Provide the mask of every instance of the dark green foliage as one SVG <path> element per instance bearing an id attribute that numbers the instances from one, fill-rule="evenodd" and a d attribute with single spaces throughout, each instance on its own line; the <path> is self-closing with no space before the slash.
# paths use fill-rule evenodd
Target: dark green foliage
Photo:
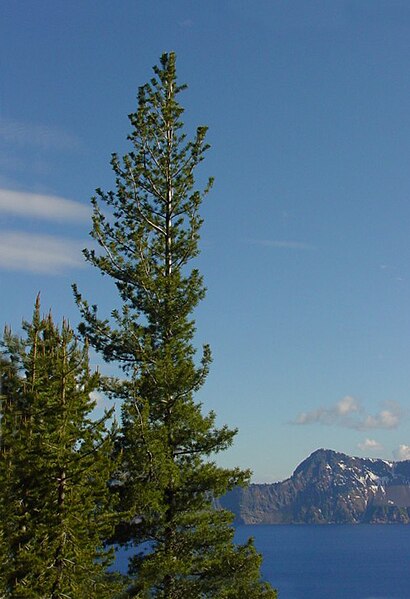
<path id="1" fill-rule="evenodd" d="M 120 363 L 126 379 L 106 381 L 106 390 L 122 400 L 122 436 L 120 446 L 122 465 L 118 486 L 123 509 L 129 511 L 131 520 L 117 529 L 117 539 L 138 549 L 130 564 L 133 583 L 129 590 L 129 596 L 171 599 L 276 597 L 276 592 L 260 581 L 260 559 L 251 542 L 241 547 L 234 546 L 230 512 L 214 510 L 213 500 L 235 486 L 248 482 L 250 472 L 218 468 L 212 460 L 214 454 L 230 446 L 236 431 L 215 426 L 215 414 L 202 415 L 200 404 L 194 402 L 193 395 L 203 384 L 211 361 L 209 346 L 204 346 L 201 360 L 197 364 L 193 345 L 194 325 L 191 313 L 205 293 L 201 274 L 188 266 L 198 253 L 199 231 L 202 221 L 198 211 L 202 200 L 212 184 L 211 179 L 203 192 L 196 189 L 193 174 L 208 147 L 205 142 L 206 127 L 199 127 L 192 141 L 187 141 L 181 120 L 183 110 L 176 98 L 185 86 L 177 85 L 174 53 L 163 55 L 151 81 L 139 89 L 137 113 L 130 115 L 132 151 L 121 159 L 114 153 L 111 163 L 116 179 L 115 191 L 106 193 L 99 189 L 93 201 L 94 210 L 92 235 L 102 251 L 85 251 L 86 259 L 116 283 L 122 306 L 112 311 L 111 319 L 100 319 L 96 306 L 90 306 L 74 288 L 83 319 L 80 330 L 106 360 Z"/>
<path id="2" fill-rule="evenodd" d="M 99 386 L 98 374 L 90 374 L 87 348 L 79 346 L 68 324 L 64 322 L 60 329 L 55 326 L 51 317 L 41 318 L 38 300 L 32 322 L 23 324 L 25 338 L 21 339 L 5 329 L 2 359 L 0 366 L 1 389 L 0 466 L 0 531 L 1 535 L 0 596 L 13 599 L 44 598 L 56 599 L 113 598 L 119 587 L 114 577 L 106 575 L 106 567 L 111 562 L 110 554 L 102 550 L 102 540 L 112 532 L 115 522 L 108 485 L 111 467 L 112 439 L 106 428 L 107 415 L 95 423 L 89 417 L 95 403 L 89 394 Z"/>

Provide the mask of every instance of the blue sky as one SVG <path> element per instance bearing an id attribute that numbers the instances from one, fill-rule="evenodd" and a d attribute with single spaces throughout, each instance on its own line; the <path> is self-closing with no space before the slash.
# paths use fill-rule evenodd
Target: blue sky
<path id="1" fill-rule="evenodd" d="M 197 343 L 210 342 L 214 360 L 209 378 L 198 399 L 218 413 L 218 422 L 240 428 L 234 447 L 218 460 L 221 464 L 251 467 L 257 482 L 286 478 L 303 458 L 321 446 L 355 455 L 402 459 L 410 457 L 410 167 L 410 3 L 392 0 L 195 1 L 107 0 L 2 1 L 0 8 L 0 319 L 18 331 L 22 317 L 30 317 L 36 293 L 41 290 L 43 308 L 76 324 L 79 319 L 69 286 L 75 281 L 87 297 L 108 311 L 116 301 L 110 284 L 82 261 L 81 248 L 88 244 L 89 200 L 97 186 L 108 190 L 114 184 L 109 162 L 111 152 L 127 152 L 128 114 L 135 109 L 137 88 L 151 77 L 151 68 L 165 50 L 177 52 L 179 79 L 190 86 L 181 98 L 188 132 L 199 124 L 208 124 L 211 148 L 197 176 L 200 181 L 211 175 L 217 180 L 203 207 L 204 219 L 199 264 L 209 290 L 197 313 Z"/>

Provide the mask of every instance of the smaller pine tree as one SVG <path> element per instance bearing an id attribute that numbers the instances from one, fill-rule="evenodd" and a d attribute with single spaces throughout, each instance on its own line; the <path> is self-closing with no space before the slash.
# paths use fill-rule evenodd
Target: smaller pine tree
<path id="1" fill-rule="evenodd" d="M 111 534 L 114 522 L 112 499 L 108 486 L 111 467 L 112 435 L 107 429 L 108 412 L 97 422 L 89 417 L 96 403 L 90 395 L 99 385 L 99 375 L 90 373 L 87 347 L 79 345 L 67 321 L 58 329 L 50 316 L 40 317 L 40 306 L 37 298 L 32 323 L 24 322 L 25 339 L 15 336 L 6 327 L 0 364 L 1 387 L 0 456 L 0 539 L 2 555 L 0 565 L 0 596 L 10 599 L 48 598 L 97 599 L 115 597 L 120 585 L 117 577 L 105 574 L 112 556 L 103 549 L 103 539 Z"/>

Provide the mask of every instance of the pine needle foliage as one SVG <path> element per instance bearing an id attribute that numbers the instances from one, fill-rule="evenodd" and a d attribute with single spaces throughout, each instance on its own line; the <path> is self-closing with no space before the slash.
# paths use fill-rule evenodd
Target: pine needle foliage
<path id="1" fill-rule="evenodd" d="M 0 537 L 1 541 L 0 596 L 6 599 L 88 599 L 114 598 L 121 587 L 115 576 L 105 574 L 112 556 L 102 548 L 103 541 L 113 530 L 115 513 L 108 485 L 112 463 L 112 436 L 106 424 L 109 413 L 96 422 L 89 418 L 96 402 L 89 396 L 99 385 L 99 375 L 90 373 L 87 347 L 79 345 L 67 321 L 58 329 L 50 315 L 41 318 L 38 298 L 32 321 L 23 323 L 24 338 L 16 336 L 6 327 L 0 366 L 1 385 L 0 458 Z"/>
<path id="2" fill-rule="evenodd" d="M 94 206 L 92 236 L 101 249 L 85 251 L 86 260 L 115 282 L 121 307 L 113 309 L 110 319 L 101 318 L 96 305 L 90 305 L 74 285 L 74 292 L 83 320 L 80 330 L 106 361 L 118 363 L 124 372 L 124 379 L 106 381 L 107 390 L 122 400 L 122 434 L 120 448 L 122 467 L 118 483 L 123 509 L 129 512 L 132 519 L 117 529 L 117 541 L 135 547 L 134 556 L 128 568 L 134 580 L 128 591 L 129 596 L 143 598 L 183 599 L 208 598 L 275 598 L 277 593 L 259 579 L 260 558 L 251 541 L 243 546 L 233 544 L 232 514 L 214 509 L 214 499 L 235 486 L 245 484 L 249 478 L 249 471 L 219 468 L 213 461 L 213 456 L 231 445 L 236 432 L 225 426 L 216 428 L 214 412 L 204 415 L 200 404 L 194 401 L 194 394 L 204 383 L 211 360 L 210 348 L 204 345 L 201 359 L 196 360 L 193 340 L 195 329 L 192 312 L 205 294 L 202 276 L 190 263 L 198 254 L 199 231 L 202 223 L 198 208 L 213 183 L 210 179 L 202 192 L 195 186 L 194 173 L 208 148 L 205 140 L 207 128 L 200 125 L 191 141 L 187 139 L 181 118 L 184 111 L 177 99 L 186 86 L 177 84 L 174 52 L 162 56 L 149 83 L 139 88 L 137 111 L 129 116 L 132 130 L 128 137 L 133 149 L 121 158 L 113 153 L 111 164 L 115 177 L 115 191 L 104 192 L 100 188 L 92 201 Z"/>

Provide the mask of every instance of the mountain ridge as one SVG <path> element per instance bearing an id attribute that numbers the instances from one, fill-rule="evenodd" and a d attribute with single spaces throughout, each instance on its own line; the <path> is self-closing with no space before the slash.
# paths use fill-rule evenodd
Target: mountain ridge
<path id="1" fill-rule="evenodd" d="M 235 488 L 219 500 L 218 505 L 233 512 L 237 523 L 246 524 L 311 524 L 410 523 L 410 460 L 400 461 L 390 461 L 374 458 L 351 457 L 346 454 L 328 449 L 318 449 L 299 464 L 289 478 L 277 483 L 253 484 L 246 488 Z"/>

